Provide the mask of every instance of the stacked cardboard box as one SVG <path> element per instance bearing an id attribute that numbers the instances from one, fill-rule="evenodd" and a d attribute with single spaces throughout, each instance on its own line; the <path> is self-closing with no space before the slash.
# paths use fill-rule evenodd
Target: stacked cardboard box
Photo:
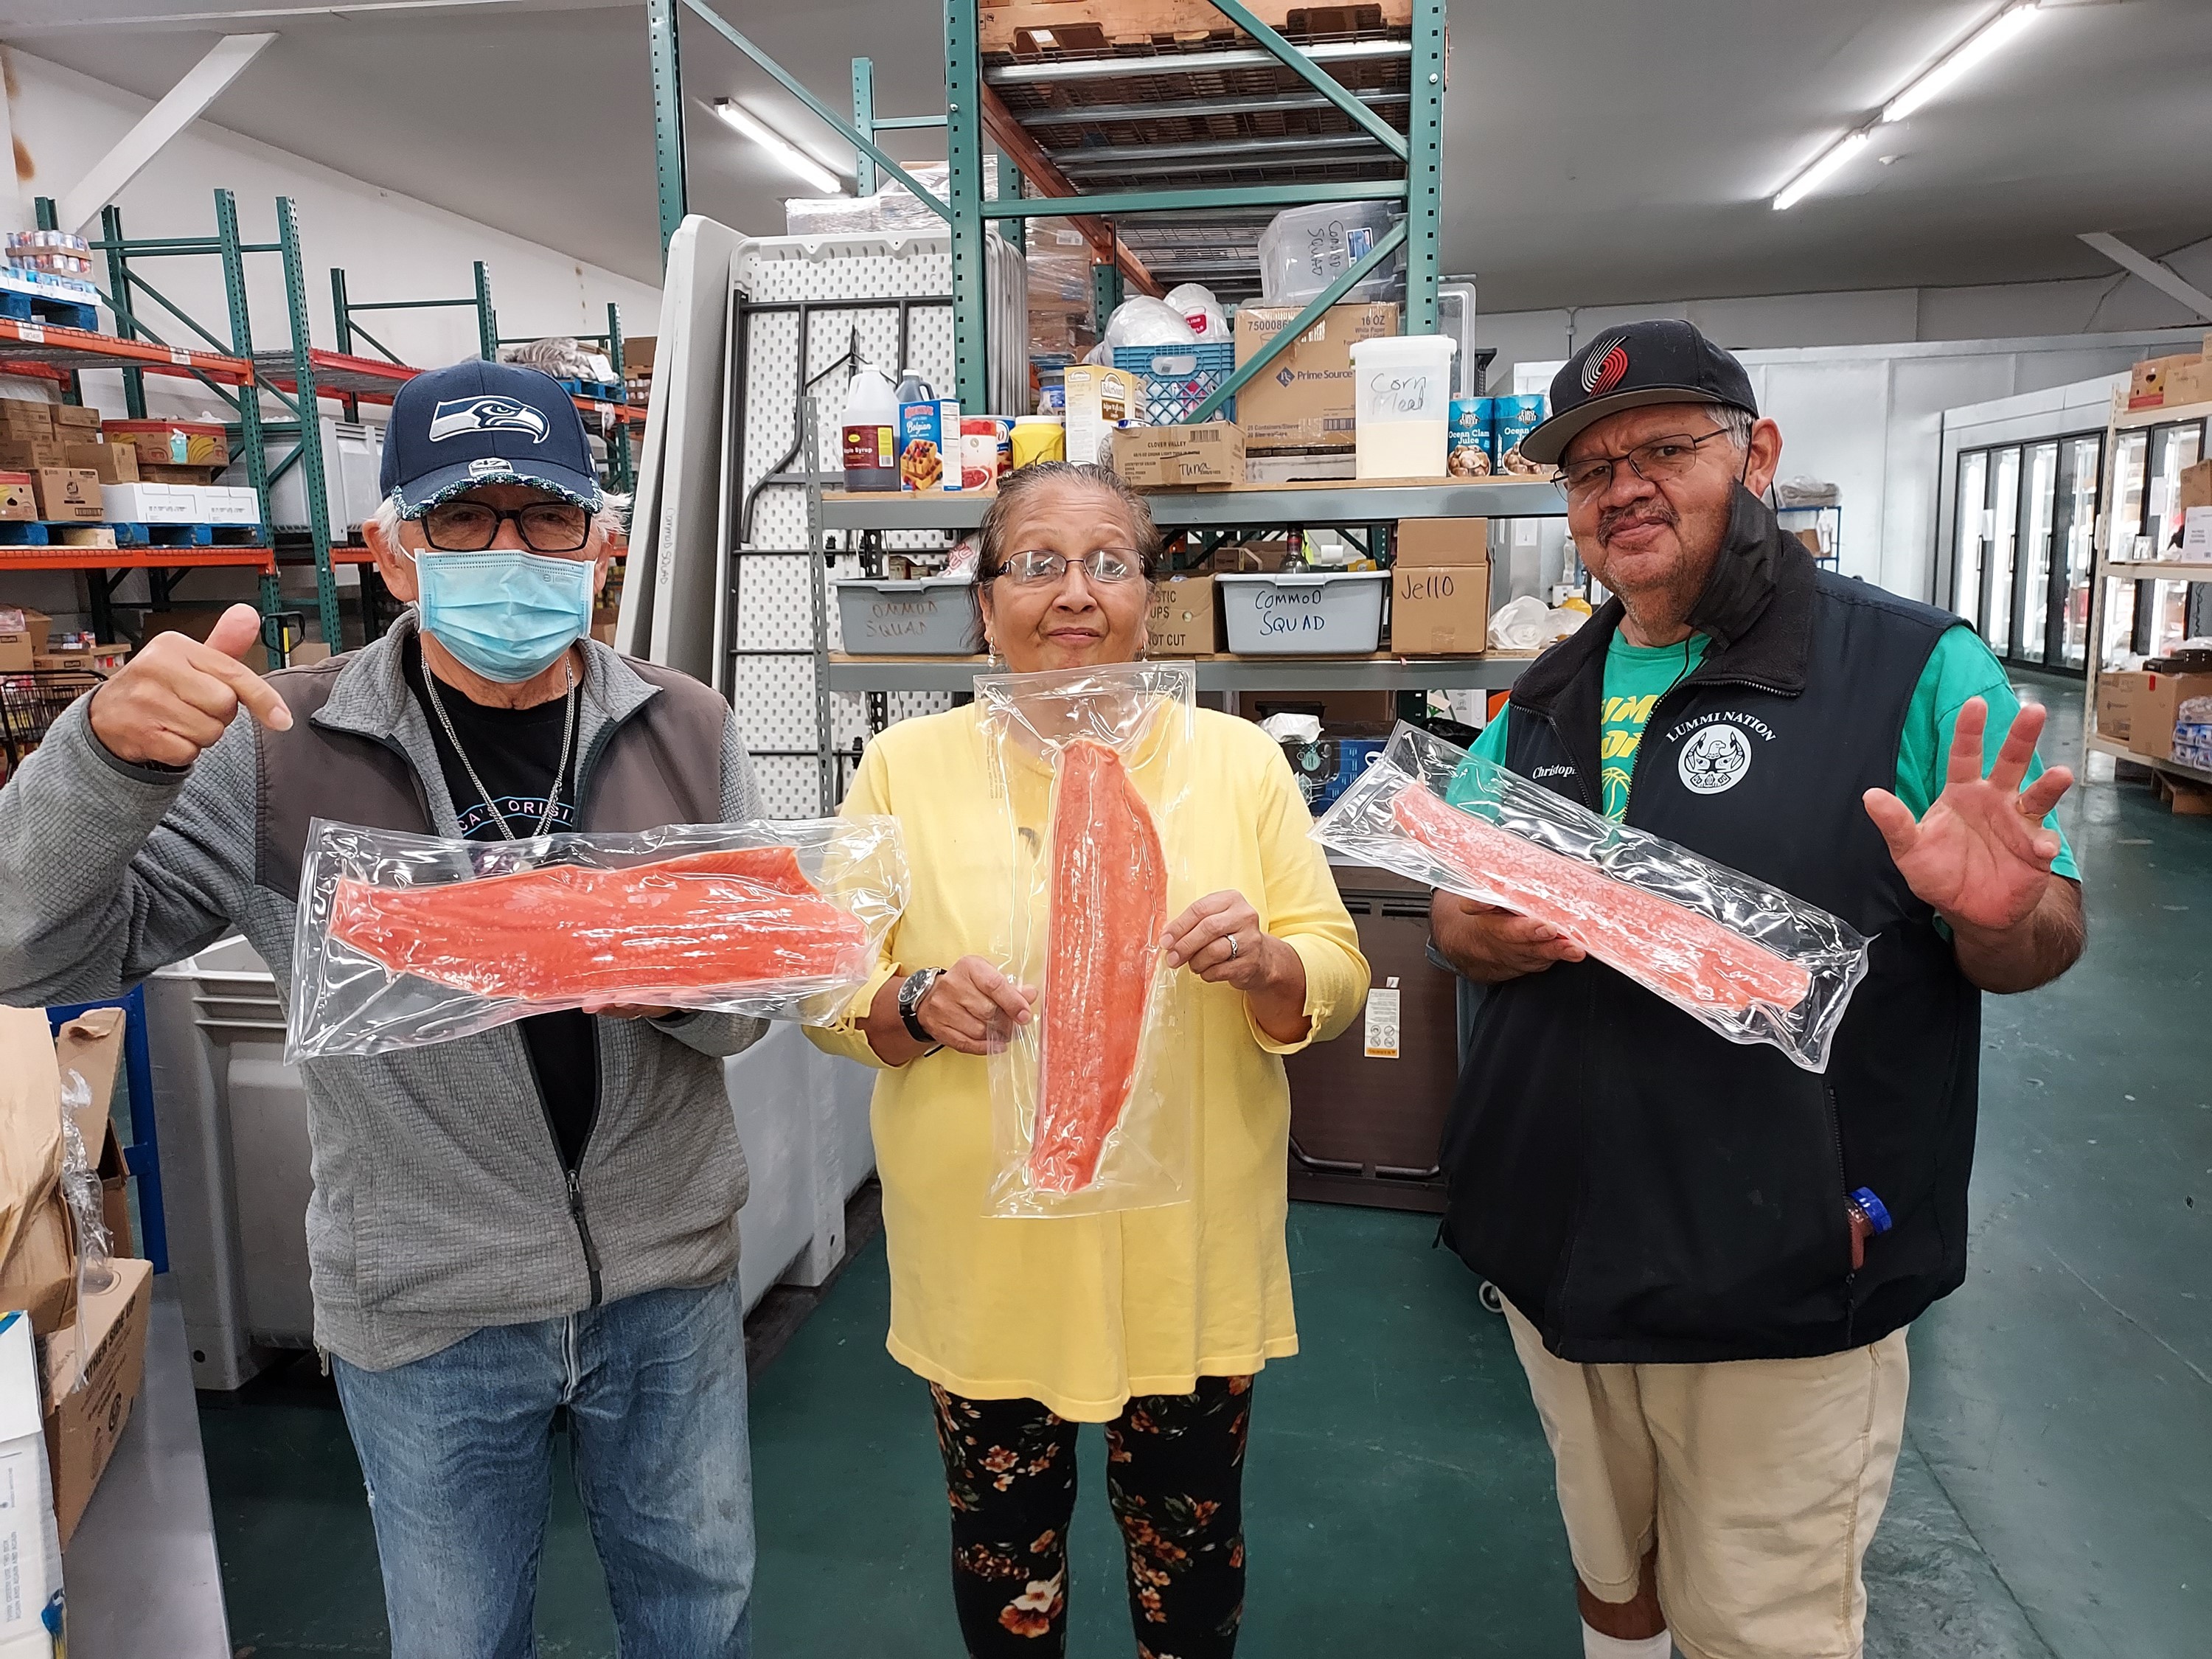
<path id="1" fill-rule="evenodd" d="M 2184 405 L 2212 401 L 2212 334 L 2207 334 L 2203 351 L 2150 359 L 2134 366 L 2126 405 L 2130 410 Z"/>
<path id="2" fill-rule="evenodd" d="M 1409 655 L 1477 655 L 1484 653 L 1487 636 L 1489 577 L 1488 521 L 1482 519 L 1400 520 L 1397 530 L 1392 597 L 1391 649 Z"/>
<path id="3" fill-rule="evenodd" d="M 1251 450 L 1352 449 L 1355 441 L 1356 412 L 1351 345 L 1360 341 L 1398 333 L 1399 309 L 1394 303 L 1357 303 L 1332 306 L 1312 327 L 1284 349 L 1237 392 L 1237 419 Z M 1301 307 L 1240 307 L 1235 320 L 1236 361 L 1240 368 L 1298 317 Z"/>

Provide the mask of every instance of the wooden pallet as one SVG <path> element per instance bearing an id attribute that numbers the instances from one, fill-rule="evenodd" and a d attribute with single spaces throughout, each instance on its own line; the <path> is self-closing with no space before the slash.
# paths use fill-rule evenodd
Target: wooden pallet
<path id="1" fill-rule="evenodd" d="M 92 332 L 98 332 L 98 313 L 94 304 L 64 300 L 55 296 L 10 289 L 0 289 L 0 316 L 24 323 L 44 323 Z"/>
<path id="2" fill-rule="evenodd" d="M 1011 52 L 1030 55 L 1053 51 L 1097 51 L 1120 45 L 1240 36 L 1226 17 L 1205 0 L 983 0 L 979 11 L 980 45 L 982 53 Z M 1290 36 L 1338 35 L 1411 27 L 1412 0 L 1370 0 L 1366 3 L 1322 5 L 1291 3 L 1291 0 L 1256 0 L 1249 7 L 1261 21 Z"/>

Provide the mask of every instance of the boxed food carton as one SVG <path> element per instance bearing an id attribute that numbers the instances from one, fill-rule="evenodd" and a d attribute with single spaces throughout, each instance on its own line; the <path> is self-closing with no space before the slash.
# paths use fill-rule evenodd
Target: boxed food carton
<path id="1" fill-rule="evenodd" d="M 2097 735 L 2118 742 L 2130 741 L 2135 707 L 2154 676 L 2142 672 L 2102 672 L 2097 678 L 2094 727 Z"/>
<path id="2" fill-rule="evenodd" d="M 2129 745 L 2132 752 L 2154 760 L 2172 758 L 2174 733 L 2180 703 L 2193 698 L 2212 696 L 2212 673 L 2157 673 L 2144 674 L 2145 684 L 2130 708 Z"/>
<path id="3" fill-rule="evenodd" d="M 1340 304 L 1329 308 L 1316 324 L 1274 357 L 1238 392 L 1237 418 L 1251 450 L 1354 447 L 1357 398 L 1350 346 L 1360 341 L 1398 333 L 1400 309 L 1393 303 Z M 1299 307 L 1240 307 L 1235 321 L 1236 357 L 1240 368 L 1302 313 Z"/>
<path id="4" fill-rule="evenodd" d="M 82 441 L 94 441 L 101 426 L 101 416 L 97 408 L 81 404 L 56 404 L 46 406 L 52 425 L 57 431 L 80 431 L 95 435 Z"/>
<path id="5" fill-rule="evenodd" d="M 21 1310 L 0 1312 L 0 1492 L 8 1497 L 0 1505 L 0 1555 L 5 1593 L 0 1595 L 0 1655 L 8 1659 L 52 1659 L 63 1604 L 60 1538 L 52 1501 L 52 1485 L 42 1422 L 40 1371 L 31 1322 Z"/>
<path id="6" fill-rule="evenodd" d="M 105 484 L 101 495 L 110 521 L 133 523 L 193 524 L 206 521 L 198 510 L 200 487 L 131 482 Z"/>
<path id="7" fill-rule="evenodd" d="M 1446 565 L 1407 565 L 1401 562 L 1393 572 L 1391 649 L 1397 653 L 1413 655 L 1479 655 L 1484 653 L 1487 637 L 1489 568 L 1486 562 Z"/>
<path id="8" fill-rule="evenodd" d="M 115 549 L 118 544 L 115 526 L 106 524 L 68 524 L 54 526 L 51 532 L 51 540 L 54 545 L 75 548 Z"/>
<path id="9" fill-rule="evenodd" d="M 36 657 L 45 652 L 51 629 L 51 620 L 46 613 L 29 607 L 0 605 L 0 672 L 29 672 Z"/>
<path id="10" fill-rule="evenodd" d="M 35 520 L 38 516 L 35 493 L 31 475 L 27 471 L 0 471 L 0 520 L 16 521 Z"/>
<path id="11" fill-rule="evenodd" d="M 1073 464 L 1096 464 L 1103 460 L 1109 436 L 1121 422 L 1136 418 L 1143 392 L 1137 376 L 1128 371 L 1095 364 L 1073 364 L 1064 371 L 1065 459 Z"/>
<path id="12" fill-rule="evenodd" d="M 34 656 L 33 668 L 42 671 L 53 672 L 112 673 L 122 666 L 133 649 L 127 641 L 68 647 Z"/>
<path id="13" fill-rule="evenodd" d="M 957 491 L 961 487 L 961 447 L 959 409 L 957 401 L 948 399 L 902 403 L 899 406 L 899 471 L 902 490 L 911 492 Z"/>
<path id="14" fill-rule="evenodd" d="M 1202 573 L 1177 573 L 1163 577 L 1152 588 L 1147 617 L 1147 652 L 1154 656 L 1194 657 L 1211 655 L 1215 648 L 1216 589 L 1212 574 Z"/>
<path id="15" fill-rule="evenodd" d="M 98 522 L 105 517 L 101 485 L 97 475 L 88 469 L 64 467 L 33 469 L 33 486 L 40 518 L 50 522 Z"/>
<path id="16" fill-rule="evenodd" d="M 182 421 L 120 420 L 102 422 L 100 429 L 109 444 L 125 444 L 135 449 L 141 465 L 225 465 L 228 464 L 226 428 L 219 423 Z"/>
<path id="17" fill-rule="evenodd" d="M 1216 422 L 1196 426 L 1127 427 L 1111 433 L 1108 464 L 1127 483 L 1137 489 L 1182 489 L 1225 486 L 1245 481 L 1245 446 L 1243 433 L 1231 422 Z"/>
<path id="18" fill-rule="evenodd" d="M 38 1334 L 47 1335 L 75 1311 L 76 1279 L 69 1226 L 59 1185 L 62 1144 L 61 1079 L 52 1030 L 43 1009 L 0 1008 L 0 1309 L 27 1311 Z"/>
<path id="19" fill-rule="evenodd" d="M 1407 519 L 1398 521 L 1394 545 L 1395 564 L 1401 568 L 1454 566 L 1488 563 L 1489 555 L 1489 521 L 1485 518 L 1459 519 Z"/>

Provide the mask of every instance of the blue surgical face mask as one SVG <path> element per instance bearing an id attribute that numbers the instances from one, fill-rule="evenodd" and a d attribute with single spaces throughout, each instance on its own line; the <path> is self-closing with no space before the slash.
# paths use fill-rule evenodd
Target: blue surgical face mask
<path id="1" fill-rule="evenodd" d="M 595 588 L 596 561 L 531 554 L 521 550 L 496 550 L 476 552 L 422 552 L 415 556 L 421 626 L 473 672 L 501 684 L 527 681 L 553 665 L 589 629 Z"/>

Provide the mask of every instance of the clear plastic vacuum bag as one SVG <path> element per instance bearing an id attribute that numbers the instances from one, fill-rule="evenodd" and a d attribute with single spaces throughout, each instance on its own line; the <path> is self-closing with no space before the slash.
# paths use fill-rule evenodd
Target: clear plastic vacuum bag
<path id="1" fill-rule="evenodd" d="M 880 817 L 671 826 L 636 834 L 563 834 L 512 842 L 473 842 L 374 830 L 317 819 L 310 826 L 297 911 L 287 1059 L 370 1054 L 452 1040 L 543 1012 L 644 1006 L 722 1012 L 828 1024 L 871 972 L 878 944 L 906 903 L 908 875 L 896 821 Z"/>
<path id="2" fill-rule="evenodd" d="M 1604 817 L 1553 791 L 1412 726 L 1400 725 L 1382 756 L 1315 825 L 1313 835 L 1328 847 L 1416 880 L 1550 923 L 1587 951 L 1735 1042 L 1772 1044 L 1808 1071 L 1825 1071 L 1834 1032 L 1867 966 L 1868 941 L 1838 918 L 1676 844 Z"/>
<path id="3" fill-rule="evenodd" d="M 1010 927 L 1000 964 L 1010 978 L 1037 996 L 1031 1016 L 989 1060 L 996 1165 L 991 1214 L 1033 1217 L 1102 1212 L 1182 1201 L 1191 1195 L 1192 1097 L 1182 1047 L 1186 997 L 1163 951 L 1167 922 L 1194 897 L 1177 860 L 1175 821 L 1185 807 L 1196 677 L 1189 664 L 1139 663 L 976 679 L 994 799 L 1010 844 L 1013 874 Z"/>

